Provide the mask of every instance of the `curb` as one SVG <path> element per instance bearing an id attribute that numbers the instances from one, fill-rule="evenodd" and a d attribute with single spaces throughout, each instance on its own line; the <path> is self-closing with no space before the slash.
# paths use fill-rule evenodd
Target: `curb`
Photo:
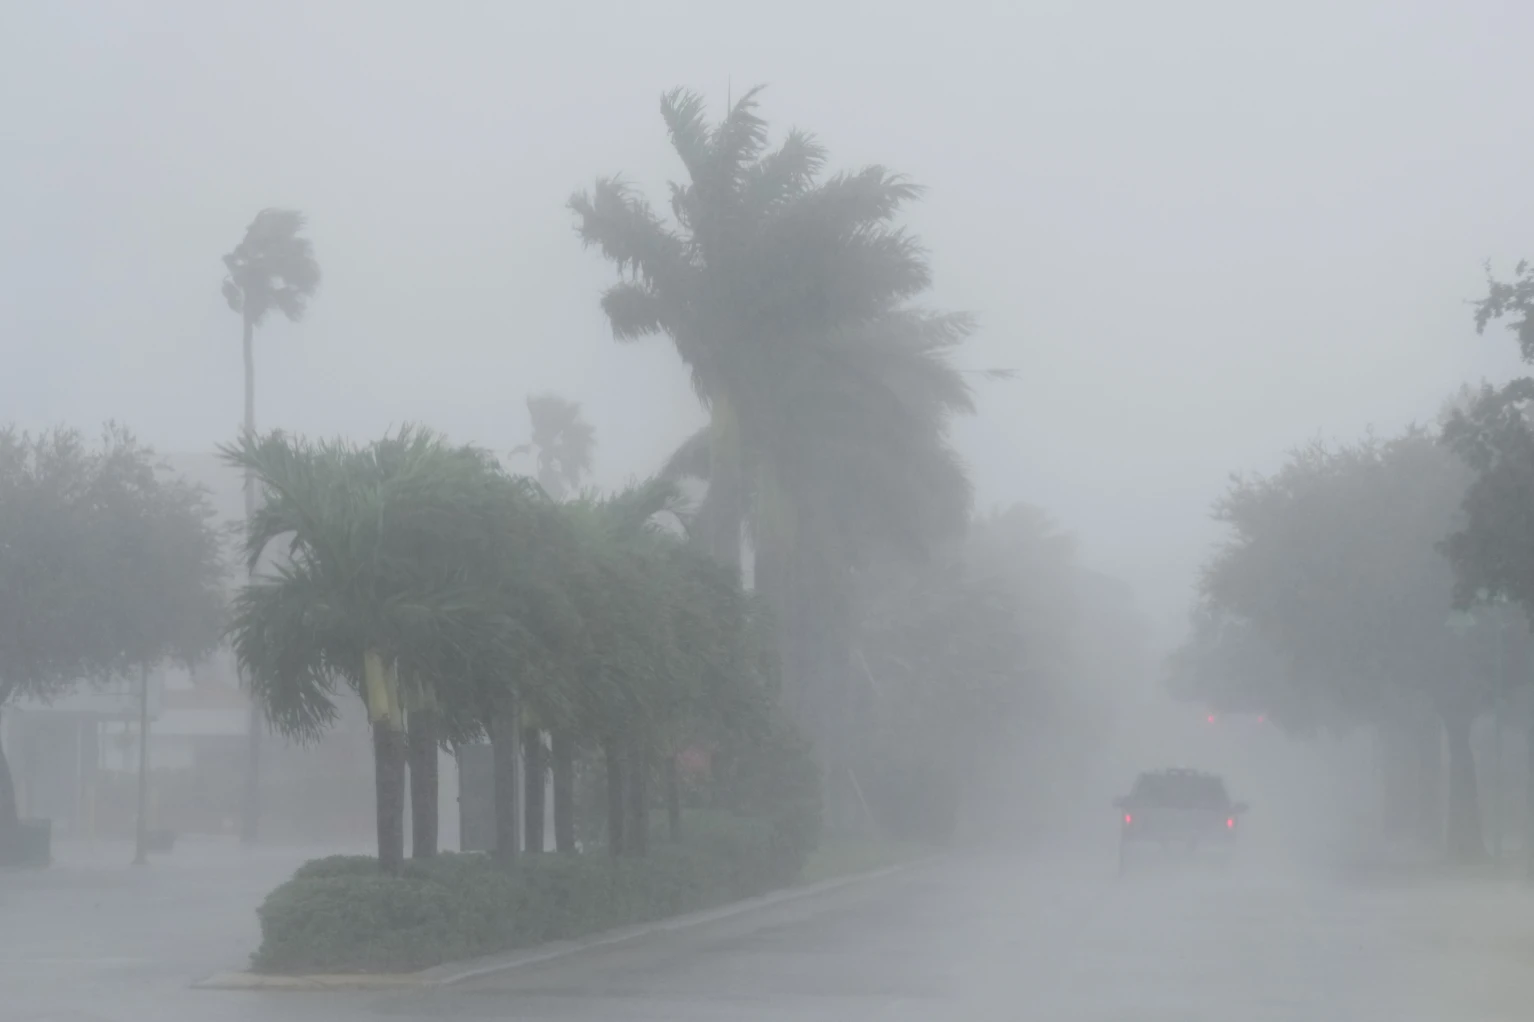
<path id="1" fill-rule="evenodd" d="M 606 931 L 584 938 L 552 942 L 512 952 L 444 964 L 411 973 L 362 973 L 295 975 L 262 974 L 242 971 L 216 973 L 190 984 L 193 989 L 302 991 L 416 989 L 450 986 L 473 979 L 548 962 L 590 950 L 619 945 L 657 934 L 676 932 L 786 903 L 823 895 L 847 887 L 896 875 L 936 861 L 939 856 L 928 856 L 900 864 L 786 889 L 693 913 Z"/>

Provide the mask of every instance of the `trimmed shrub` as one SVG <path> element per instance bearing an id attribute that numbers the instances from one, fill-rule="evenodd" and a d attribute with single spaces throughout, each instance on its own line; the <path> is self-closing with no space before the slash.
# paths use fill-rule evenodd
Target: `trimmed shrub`
<path id="1" fill-rule="evenodd" d="M 413 971 L 446 962 L 520 948 L 685 913 L 766 892 L 793 880 L 805 862 L 797 840 L 783 835 L 771 822 L 709 813 L 688 814 L 682 844 L 657 844 L 645 858 L 613 858 L 603 855 L 529 855 L 506 867 L 484 854 L 445 854 L 429 859 L 408 861 L 400 877 L 382 876 L 373 857 L 333 856 L 304 863 L 291 879 L 270 893 L 258 911 L 264 939 L 252 962 L 257 971 L 291 973 Z"/>

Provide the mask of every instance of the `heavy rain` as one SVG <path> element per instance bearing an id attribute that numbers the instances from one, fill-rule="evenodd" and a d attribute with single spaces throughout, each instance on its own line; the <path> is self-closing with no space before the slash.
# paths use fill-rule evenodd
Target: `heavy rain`
<path id="1" fill-rule="evenodd" d="M 0 1022 L 433 1019 L 780 1022 L 784 1020 L 1466 1022 L 1534 1019 L 1534 149 L 1528 127 L 1534 6 L 1481 1 L 864 3 L 271 1 L 9 2 L 0 14 Z"/>

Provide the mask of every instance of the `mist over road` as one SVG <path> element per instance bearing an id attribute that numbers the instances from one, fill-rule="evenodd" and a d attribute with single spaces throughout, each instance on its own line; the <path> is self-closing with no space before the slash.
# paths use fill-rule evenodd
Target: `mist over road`
<path id="1" fill-rule="evenodd" d="M 511 1018 L 533 1020 L 727 1020 L 731 1022 L 889 1020 L 1215 1020 L 1457 1022 L 1527 1018 L 1534 982 L 1534 898 L 1506 887 L 1349 885 L 1249 861 L 1224 874 L 1162 866 L 1114 881 L 1109 858 L 1094 856 L 1077 862 L 1027 863 L 1006 857 L 961 857 L 894 879 L 862 885 L 822 901 L 791 904 L 761 915 L 561 961 L 427 994 L 374 1000 L 361 1013 L 404 1018 Z"/>
<path id="2" fill-rule="evenodd" d="M 191 869 L 127 888 L 113 875 L 73 871 L 68 915 L 47 927 L 40 915 L 61 893 L 0 886 L 0 908 L 16 926 L 0 947 L 0 1022 L 361 1022 L 368 1019 L 507 1019 L 570 1022 L 850 1022 L 860 1020 L 1103 1022 L 1496 1022 L 1528 1019 L 1534 999 L 1534 892 L 1516 884 L 1409 881 L 1380 872 L 1350 879 L 1283 851 L 1256 831 L 1244 857 L 1225 872 L 1147 863 L 1116 880 L 1112 841 L 1086 841 L 1045 861 L 1008 855 L 955 855 L 908 872 L 711 924 L 432 991 L 334 994 L 195 990 L 186 984 L 214 969 L 238 967 L 240 952 L 256 940 L 249 903 L 283 862 L 255 868 L 240 893 L 196 883 L 226 876 L 224 868 Z"/>

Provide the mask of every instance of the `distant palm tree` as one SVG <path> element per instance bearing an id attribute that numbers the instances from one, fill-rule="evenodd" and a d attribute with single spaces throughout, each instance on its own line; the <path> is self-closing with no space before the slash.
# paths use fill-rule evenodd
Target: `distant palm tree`
<path id="1" fill-rule="evenodd" d="M 261 210 L 249 225 L 241 242 L 222 258 L 227 270 L 221 289 L 230 309 L 242 315 L 242 342 L 244 373 L 244 434 L 255 434 L 254 332 L 274 309 L 293 322 L 301 320 L 320 282 L 321 273 L 310 240 L 301 234 L 307 223 L 303 214 L 295 210 L 269 208 Z M 248 843 L 256 841 L 259 827 L 259 775 L 262 722 L 260 708 L 252 704 L 248 727 L 248 763 L 242 813 L 242 839 Z M 255 476 L 247 467 L 244 484 L 246 522 L 254 516 L 256 499 Z"/>
<path id="2" fill-rule="evenodd" d="M 580 404 L 551 392 L 528 396 L 526 402 L 531 422 L 531 436 L 529 442 L 514 449 L 513 455 L 532 454 L 537 461 L 537 481 L 553 499 L 560 500 L 576 489 L 591 471 L 595 444 L 594 429 L 582 416 Z"/>

